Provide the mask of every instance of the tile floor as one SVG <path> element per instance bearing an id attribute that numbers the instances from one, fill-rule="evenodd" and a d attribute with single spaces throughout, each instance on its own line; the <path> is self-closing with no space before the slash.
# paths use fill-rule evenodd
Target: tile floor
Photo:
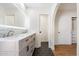
<path id="1" fill-rule="evenodd" d="M 49 48 L 48 47 L 48 43 L 47 42 L 43 42 L 42 41 L 41 46 L 40 48 L 35 48 L 33 55 L 34 56 L 54 56 L 54 54 L 53 54 L 51 49 Z"/>

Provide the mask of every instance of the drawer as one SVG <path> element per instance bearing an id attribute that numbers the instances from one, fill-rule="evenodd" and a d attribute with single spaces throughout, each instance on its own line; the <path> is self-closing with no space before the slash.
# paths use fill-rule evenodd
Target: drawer
<path id="1" fill-rule="evenodd" d="M 0 51 L 0 56 L 18 56 L 17 52 L 15 51 Z"/>
<path id="2" fill-rule="evenodd" d="M 34 49 L 31 49 L 27 54 L 27 56 L 32 56 L 32 55 L 34 51 Z"/>
<path id="3" fill-rule="evenodd" d="M 27 54 L 26 47 L 24 48 L 19 52 L 19 56 L 26 56 Z"/>
<path id="4" fill-rule="evenodd" d="M 27 39 L 23 39 L 20 41 L 19 42 L 19 50 L 21 50 L 28 45 L 29 41 L 28 37 Z"/>
<path id="5" fill-rule="evenodd" d="M 35 38 L 35 35 L 32 35 L 31 38 Z"/>
<path id="6" fill-rule="evenodd" d="M 30 47 L 34 46 L 35 40 L 35 35 L 31 35 L 31 36 L 25 38 L 19 41 L 19 51 L 20 51 L 27 46 L 31 46 Z"/>
<path id="7" fill-rule="evenodd" d="M 30 49 L 35 48 L 35 44 L 33 43 L 32 42 L 29 46 Z"/>

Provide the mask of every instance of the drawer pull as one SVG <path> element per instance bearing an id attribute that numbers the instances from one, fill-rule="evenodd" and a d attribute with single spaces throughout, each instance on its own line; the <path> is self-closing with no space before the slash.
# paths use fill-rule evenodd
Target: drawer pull
<path id="1" fill-rule="evenodd" d="M 29 39 L 26 40 L 26 41 L 27 42 Z"/>
<path id="2" fill-rule="evenodd" d="M 31 38 L 33 37 L 32 35 Z"/>
<path id="3" fill-rule="evenodd" d="M 25 47 L 27 48 L 27 53 L 29 50 L 29 46 Z"/>

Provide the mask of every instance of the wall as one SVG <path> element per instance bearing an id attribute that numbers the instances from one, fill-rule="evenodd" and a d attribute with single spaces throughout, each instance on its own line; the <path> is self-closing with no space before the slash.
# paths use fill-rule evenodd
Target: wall
<path id="1" fill-rule="evenodd" d="M 25 17 L 21 12 L 17 11 L 14 13 L 15 19 L 15 26 L 24 27 Z"/>
<path id="2" fill-rule="evenodd" d="M 6 13 L 5 12 L 3 8 L 1 6 L 0 8 L 0 24 L 4 24 L 4 17 Z"/>
<path id="3" fill-rule="evenodd" d="M 54 43 L 56 46 L 56 41 L 58 38 L 58 24 L 59 20 L 56 20 L 60 18 L 59 17 L 60 12 L 58 10 L 55 17 L 55 38 Z"/>
<path id="4" fill-rule="evenodd" d="M 59 4 L 55 3 L 54 3 L 50 9 L 49 13 L 48 16 L 49 14 L 48 21 L 48 36 L 49 44 L 49 48 L 53 49 L 52 50 L 56 49 L 54 47 L 55 33 L 55 16 L 58 9 Z"/>
<path id="5" fill-rule="evenodd" d="M 64 10 L 60 11 L 57 13 L 56 22 L 59 23 L 55 25 L 57 25 L 56 28 L 56 35 L 55 44 L 71 44 L 72 42 L 72 36 L 71 31 L 72 33 L 71 29 L 72 31 L 72 17 L 75 17 L 76 15 L 76 11 L 69 10 L 68 12 L 68 10 L 62 11 Z M 58 35 L 58 32 L 60 32 L 60 36 L 61 36 L 63 37 L 59 37 Z M 62 28 L 62 32 L 61 30 Z M 57 31 L 57 29 L 58 29 L 58 30 Z M 61 35 L 61 33 L 62 33 L 62 34 Z"/>
<path id="6" fill-rule="evenodd" d="M 77 54 L 79 57 L 79 2 L 77 5 Z"/>
<path id="7" fill-rule="evenodd" d="M 39 20 L 39 15 L 42 14 L 48 14 L 48 10 L 44 9 L 34 9 L 30 8 L 27 10 L 29 15 L 30 21 L 30 27 L 29 31 L 33 31 L 36 32 L 36 45 L 35 43 L 36 46 L 34 47 L 39 48 L 41 45 L 41 41 L 39 30 L 40 31 L 39 25 L 40 27 Z"/>
<path id="8" fill-rule="evenodd" d="M 29 31 L 33 31 L 36 32 L 36 42 L 35 47 L 38 47 L 36 48 L 40 47 L 40 43 L 39 32 L 39 12 L 38 11 L 33 9 L 29 9 L 28 12 L 29 12 L 30 22 L 30 27 Z"/>

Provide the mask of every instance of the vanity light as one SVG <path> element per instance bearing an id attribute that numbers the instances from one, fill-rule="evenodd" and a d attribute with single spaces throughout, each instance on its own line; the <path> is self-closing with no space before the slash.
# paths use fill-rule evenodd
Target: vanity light
<path id="1" fill-rule="evenodd" d="M 17 29 L 21 29 L 25 30 L 27 28 L 21 27 L 12 26 L 4 25 L 0 25 L 0 27 L 9 28 Z"/>

